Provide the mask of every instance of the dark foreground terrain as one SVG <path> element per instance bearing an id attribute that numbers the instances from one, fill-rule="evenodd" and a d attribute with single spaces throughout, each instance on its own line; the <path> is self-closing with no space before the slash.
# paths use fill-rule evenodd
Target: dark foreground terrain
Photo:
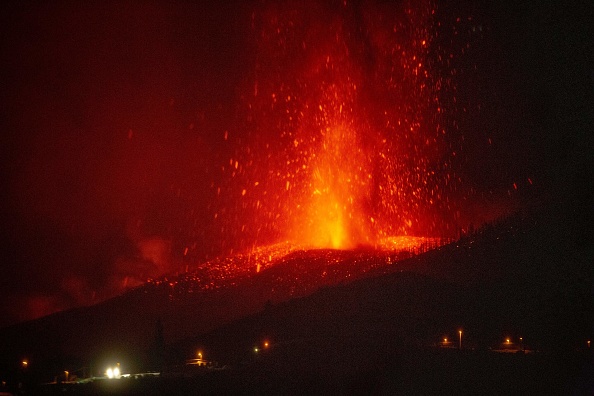
<path id="1" fill-rule="evenodd" d="M 591 340 L 593 336 L 592 246 L 548 212 L 547 216 L 522 214 L 485 227 L 449 245 L 387 265 L 367 265 L 365 252 L 341 253 L 348 260 L 354 256 L 370 269 L 353 281 L 346 279 L 293 298 L 261 304 L 265 299 L 266 270 L 261 279 L 265 287 L 251 278 L 222 300 L 212 300 L 213 307 L 206 308 L 208 300 L 196 305 L 169 305 L 169 310 L 154 311 L 154 298 L 172 301 L 161 293 L 135 292 L 103 305 L 2 330 L 0 375 L 6 391 L 27 394 L 334 394 L 594 394 Z M 102 375 L 108 357 L 122 363 L 125 372 L 159 371 L 161 375 L 140 378 L 98 379 L 85 383 L 47 384 L 67 370 L 85 369 L 76 373 L 79 378 Z M 248 306 L 251 293 L 255 295 L 254 313 L 219 324 L 185 337 L 172 337 L 172 326 L 185 326 L 186 333 L 198 327 L 191 320 L 208 320 L 207 312 L 234 309 L 229 305 Z M 285 273 L 290 277 L 309 276 L 307 264 L 317 253 L 310 253 L 274 268 L 272 280 Z M 120 325 L 120 334 L 96 331 L 128 321 L 133 332 Z M 141 331 L 131 325 L 140 311 L 148 324 Z M 209 368 L 186 365 L 200 353 Z M 155 319 L 162 319 L 162 331 L 155 330 Z M 31 360 L 27 367 L 17 367 L 23 358 Z M 368 260 L 376 262 L 379 258 L 371 252 Z M 141 338 L 145 343 L 124 342 Z"/>
<path id="2" fill-rule="evenodd" d="M 302 357 L 298 351 L 294 358 L 305 358 L 297 367 L 287 368 L 286 364 L 277 365 L 277 360 L 290 351 L 284 350 L 270 351 L 271 357 L 263 357 L 260 361 L 241 368 L 216 371 L 205 369 L 190 376 L 168 376 L 136 379 L 102 380 L 84 384 L 45 385 L 34 389 L 34 393 L 50 395 L 64 394 L 85 395 L 105 394 L 124 395 L 197 394 L 433 394 L 489 394 L 508 395 L 517 394 L 528 395 L 561 394 L 590 395 L 594 390 L 592 357 L 578 354 L 557 355 L 547 354 L 519 354 L 473 351 L 414 349 L 404 349 L 392 354 L 384 354 L 382 361 L 371 362 L 364 357 L 365 367 L 354 361 L 333 361 L 338 355 L 354 357 L 355 353 L 349 353 L 341 349 L 352 348 L 363 354 L 362 346 L 342 344 L 330 349 L 331 343 L 319 346 L 314 343 L 300 346 L 305 349 L 316 347 L 321 354 L 333 350 L 330 360 L 325 356 L 317 356 L 315 361 L 311 361 L 311 350 Z"/>

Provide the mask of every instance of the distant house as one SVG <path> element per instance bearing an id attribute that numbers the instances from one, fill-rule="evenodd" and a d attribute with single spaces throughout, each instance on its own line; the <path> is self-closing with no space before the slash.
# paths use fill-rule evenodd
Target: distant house
<path id="1" fill-rule="evenodd" d="M 458 348 L 458 343 L 455 343 L 446 337 L 445 337 L 436 345 L 440 348 Z"/>
<path id="2" fill-rule="evenodd" d="M 190 359 L 186 360 L 186 365 L 192 365 L 200 367 L 204 366 L 205 367 L 210 365 L 212 363 L 201 357 L 200 358 Z"/>

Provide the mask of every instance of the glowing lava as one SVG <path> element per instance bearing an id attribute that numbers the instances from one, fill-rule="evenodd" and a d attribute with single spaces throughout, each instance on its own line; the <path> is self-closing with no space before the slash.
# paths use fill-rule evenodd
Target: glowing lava
<path id="1" fill-rule="evenodd" d="M 448 182 L 453 185 L 447 162 L 442 159 L 443 134 L 437 115 L 439 84 L 431 76 L 429 53 L 432 37 L 431 2 L 410 4 L 386 14 L 381 6 L 371 4 L 363 9 L 346 3 L 340 6 L 307 1 L 306 5 L 278 4 L 255 11 L 252 15 L 253 44 L 255 49 L 254 80 L 247 82 L 242 104 L 245 121 L 240 127 L 249 131 L 249 140 L 233 139 L 233 131 L 224 133 L 236 153 L 223 168 L 223 179 L 229 180 L 229 185 L 218 186 L 222 228 L 227 239 L 234 238 L 245 248 L 289 239 L 300 245 L 317 247 L 350 248 L 362 245 L 377 245 L 379 239 L 397 235 L 438 235 L 444 233 L 438 214 L 447 201 Z"/>
<path id="2" fill-rule="evenodd" d="M 441 78 L 434 76 L 430 65 L 438 63 L 441 55 L 432 45 L 434 8 L 430 1 L 407 3 L 386 9 L 380 4 L 354 5 L 347 1 L 340 5 L 308 0 L 305 4 L 285 3 L 263 5 L 251 14 L 251 44 L 254 50 L 252 70 L 242 88 L 236 129 L 223 132 L 226 157 L 221 158 L 221 170 L 212 184 L 217 200 L 214 206 L 214 227 L 221 229 L 222 250 L 249 251 L 256 247 L 287 240 L 301 246 L 338 249 L 381 245 L 386 238 L 401 235 L 452 237 L 458 230 L 443 214 L 453 212 L 448 195 L 455 189 L 457 178 L 451 168 L 439 98 L 447 91 Z"/>
<path id="3" fill-rule="evenodd" d="M 364 197 L 368 195 L 367 171 L 360 165 L 364 162 L 354 132 L 346 127 L 329 127 L 323 132 L 321 148 L 318 153 L 312 161 L 311 181 L 308 185 L 312 195 L 306 201 L 305 224 L 301 227 L 297 224 L 296 229 L 300 230 L 301 235 L 293 235 L 293 239 L 317 247 L 345 248 L 354 246 L 358 241 L 357 235 L 367 234 L 361 228 L 361 213 L 357 209 L 357 203 Z"/>

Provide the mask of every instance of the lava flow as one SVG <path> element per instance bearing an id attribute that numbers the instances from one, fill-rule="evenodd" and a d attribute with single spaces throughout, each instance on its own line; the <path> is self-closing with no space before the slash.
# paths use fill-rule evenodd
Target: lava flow
<path id="1" fill-rule="evenodd" d="M 439 51 L 432 46 L 434 5 L 430 2 L 406 2 L 396 9 L 385 10 L 381 4 L 354 5 L 346 1 L 339 5 L 313 1 L 300 4 L 291 2 L 263 6 L 251 13 L 251 42 L 254 52 L 250 77 L 242 87 L 237 131 L 225 131 L 222 137 L 231 156 L 221 159 L 220 175 L 212 185 L 217 197 L 215 221 L 222 233 L 223 249 L 245 251 L 255 247 L 286 240 L 301 246 L 341 249 L 363 246 L 390 245 L 385 240 L 400 235 L 435 236 L 454 236 L 455 228 L 442 216 L 445 211 L 452 212 L 448 196 L 456 180 L 447 153 L 440 98 L 445 90 L 442 80 L 433 76 L 431 65 L 436 63 Z"/>

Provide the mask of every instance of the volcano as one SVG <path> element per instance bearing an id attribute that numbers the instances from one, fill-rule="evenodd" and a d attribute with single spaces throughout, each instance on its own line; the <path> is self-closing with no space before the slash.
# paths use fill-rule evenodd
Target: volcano
<path id="1" fill-rule="evenodd" d="M 153 390 L 185 389 L 192 394 L 207 382 L 215 389 L 257 394 L 263 385 L 270 393 L 327 393 L 362 382 L 368 393 L 386 384 L 385 393 L 438 393 L 443 382 L 455 393 L 484 394 L 504 384 L 499 393 L 572 393 L 571 381 L 591 365 L 592 317 L 592 170 L 591 7 L 579 1 L 572 5 L 502 2 L 258 0 L 215 4 L 182 2 L 83 4 L 24 4 L 2 8 L 2 45 L 6 52 L 2 156 L 2 249 L 0 325 L 12 324 L 0 331 L 0 381 L 12 392 L 43 390 L 34 386 L 56 379 L 46 391 L 96 393 L 94 389 L 59 384 L 61 375 L 94 378 L 115 361 L 132 370 L 160 371 Z M 202 363 L 205 359 L 222 362 L 185 380 L 184 362 Z M 485 379 L 485 387 L 471 388 L 476 378 Z"/>

